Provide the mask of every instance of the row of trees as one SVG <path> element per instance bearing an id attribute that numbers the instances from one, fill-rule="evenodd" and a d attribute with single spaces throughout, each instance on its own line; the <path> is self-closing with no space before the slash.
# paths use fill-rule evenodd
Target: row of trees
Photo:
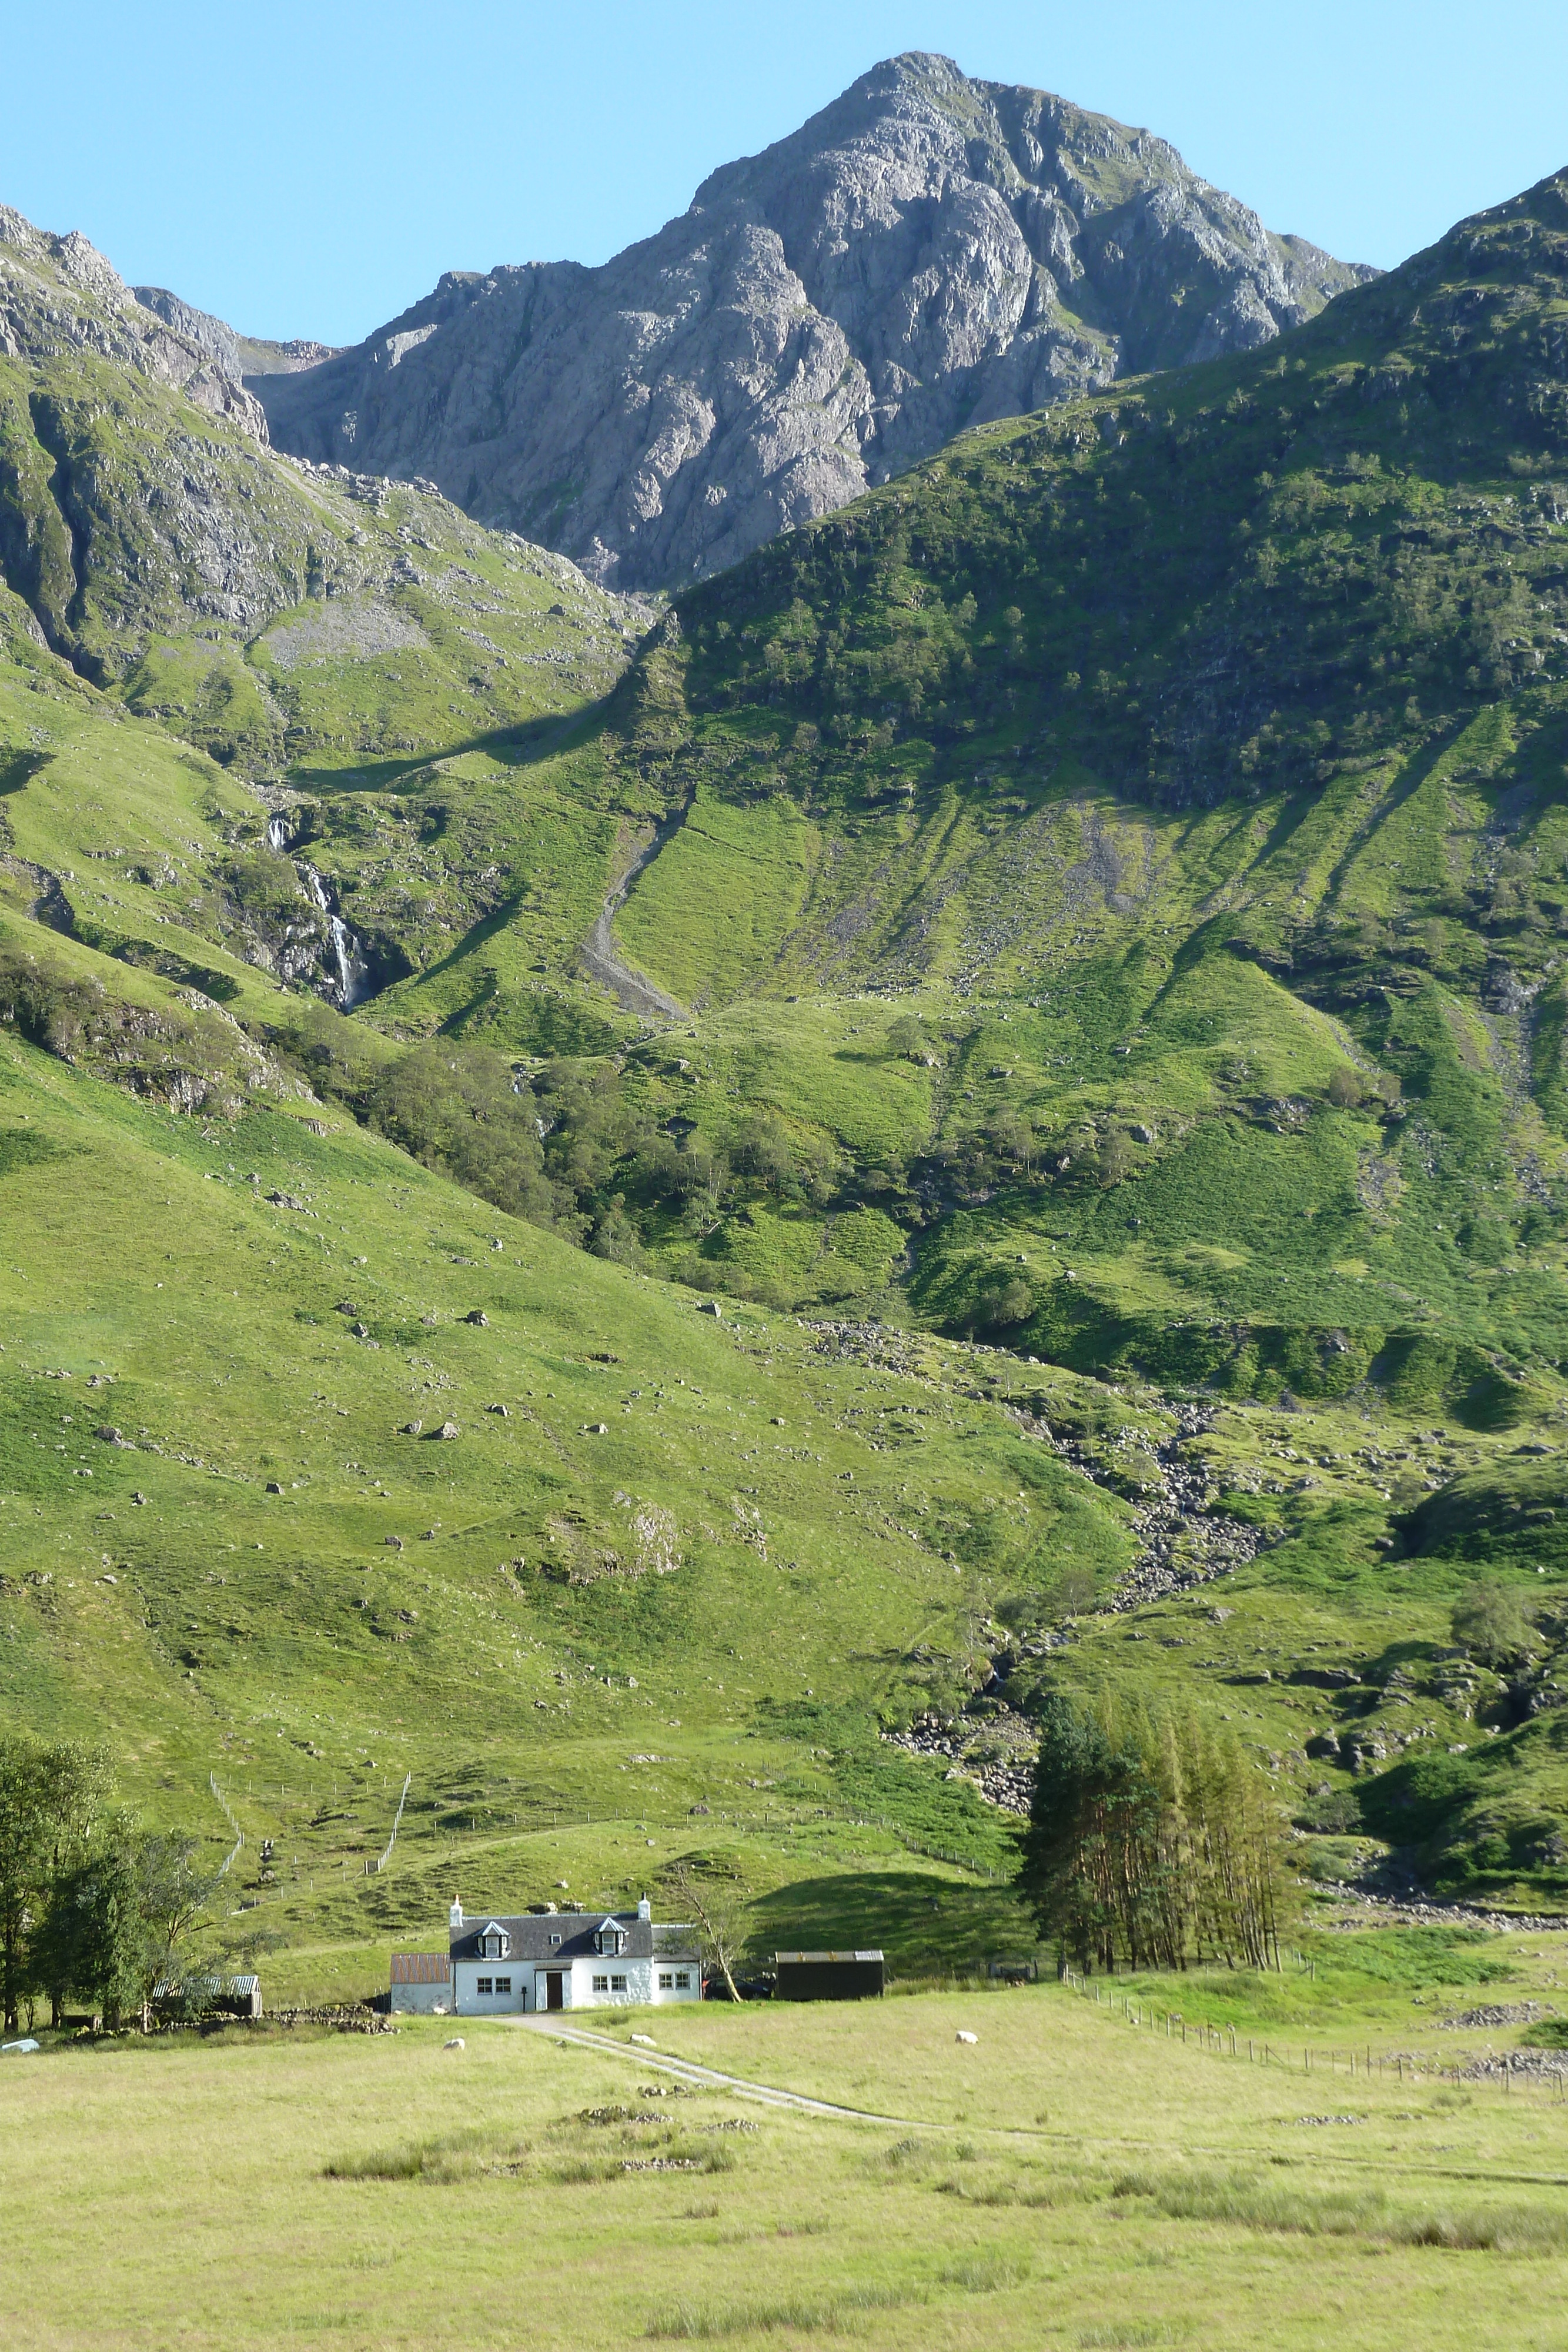
<path id="1" fill-rule="evenodd" d="M 1191 1708 L 1121 1712 L 1108 1699 L 1090 1707 L 1060 1695 L 1048 1703 L 1042 1720 L 1033 1801 L 1019 1882 L 1043 1932 L 1082 1968 L 1180 1969 L 1196 1963 L 1278 1967 L 1278 1939 L 1292 1875 L 1284 1864 L 1284 1829 L 1268 1784 L 1232 1738 L 1219 1734 Z"/>
<path id="2" fill-rule="evenodd" d="M 113 1802 L 112 1773 L 103 1752 L 72 1742 L 47 1745 L 0 1735 L 0 2004 L 9 2033 L 47 1997 L 56 2025 L 72 1999 L 86 2000 L 111 2024 L 147 2008 L 157 1984 L 179 1979 L 185 1942 L 205 1908 L 217 1881 L 198 1861 L 199 1841 L 183 1833 L 148 1831 Z"/>

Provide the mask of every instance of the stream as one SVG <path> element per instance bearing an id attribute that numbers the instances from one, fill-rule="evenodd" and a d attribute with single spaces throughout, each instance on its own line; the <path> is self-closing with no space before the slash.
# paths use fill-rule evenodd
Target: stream
<path id="1" fill-rule="evenodd" d="M 319 910 L 326 916 L 338 972 L 337 986 L 329 992 L 340 1010 L 349 1011 L 369 993 L 371 970 L 357 937 L 337 910 L 320 873 L 304 859 L 292 859 L 295 868 L 305 883 Z M 292 836 L 287 816 L 276 814 L 269 818 L 266 832 L 269 845 L 286 854 Z"/>

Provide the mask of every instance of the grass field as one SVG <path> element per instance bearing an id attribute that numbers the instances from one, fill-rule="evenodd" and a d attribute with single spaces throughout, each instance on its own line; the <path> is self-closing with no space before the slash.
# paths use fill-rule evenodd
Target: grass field
<path id="1" fill-rule="evenodd" d="M 1568 2275 L 1568 2109 L 1540 2090 L 1500 2091 L 1420 2077 L 1334 2080 L 1166 2039 L 1056 1988 L 891 1997 L 876 2007 L 717 2010 L 619 2021 L 618 2037 L 647 2026 L 670 2053 L 893 2118 L 862 2124 L 759 2106 L 725 2092 L 650 2097 L 667 2080 L 643 2051 L 618 2058 L 502 2025 L 465 2021 L 461 2052 L 444 2021 L 406 2021 L 392 2039 L 267 2033 L 7 2059 L 0 2072 L 0 2185 L 10 2244 L 0 2296 L 0 2330 L 31 2347 L 514 2345 L 681 2340 L 959 2347 L 1183 2346 L 1238 2352 L 1421 2345 L 1437 2352 L 1552 2352 Z"/>

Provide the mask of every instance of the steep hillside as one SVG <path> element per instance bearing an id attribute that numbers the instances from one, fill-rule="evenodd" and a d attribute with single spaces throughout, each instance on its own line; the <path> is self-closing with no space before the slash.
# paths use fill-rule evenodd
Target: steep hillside
<path id="1" fill-rule="evenodd" d="M 622 793 L 626 824 L 657 845 L 614 919 L 623 961 L 702 1019 L 621 1073 L 631 1150 L 603 1116 L 595 1213 L 618 1191 L 643 1247 L 759 1296 L 884 1297 L 902 1280 L 928 1314 L 1088 1368 L 1340 1393 L 1416 1354 L 1433 1396 L 1453 1401 L 1568 1358 L 1560 1269 L 1564 1098 L 1557 937 L 1568 916 L 1562 805 L 1568 605 L 1563 189 L 1556 181 L 1475 224 L 1269 351 L 965 438 L 932 466 L 684 598 L 626 686 L 615 727 L 528 767 L 528 792 Z M 516 1008 L 539 935 L 520 917 L 395 992 L 396 1017 L 527 1045 Z M 832 1264 L 843 1215 L 852 1213 L 860 1273 Z M 638 1124 L 685 1139 L 666 1172 Z"/>
<path id="2" fill-rule="evenodd" d="M 689 1849 L 708 1805 L 744 1874 L 815 1920 L 908 1939 L 938 1895 L 898 1858 L 908 1843 L 966 1858 L 964 1934 L 995 1950 L 1019 1928 L 992 1901 L 1037 1705 L 1050 1688 L 1201 1697 L 1273 1776 L 1322 1876 L 1387 1855 L 1450 1892 L 1562 1903 L 1567 1273 L 1560 938 L 1567 921 L 1565 187 L 1552 181 L 1267 348 L 967 435 L 930 464 L 680 598 L 625 668 L 635 611 L 420 489 L 300 468 L 248 445 L 268 494 L 308 501 L 330 562 L 319 586 L 211 637 L 180 625 L 175 572 L 89 552 L 81 620 L 47 650 L 33 602 L 10 594 L 0 693 L 0 1167 L 8 1235 L 0 1470 L 6 1706 L 30 1724 L 100 1724 L 155 1804 L 189 1807 L 211 1773 L 298 1862 L 267 1898 L 292 1935 L 343 1939 L 434 1916 L 455 1853 L 542 1897 L 552 1868 L 597 1901 Z M 125 487 L 125 538 L 175 430 L 247 463 L 236 430 L 117 362 L 99 404 L 149 428 L 92 478 Z M 366 1757 L 419 1791 L 391 1879 L 349 1883 L 385 1821 L 364 1803 Z M 1479 1570 L 1507 1601 L 1508 1639 L 1455 1639 L 1453 1612 Z M 134 657 L 94 668 L 85 630 L 123 576 Z M 45 371 L 108 366 L 77 353 L 3 362 L 34 401 Z"/>
<path id="3" fill-rule="evenodd" d="M 646 614 L 595 589 L 559 558 L 476 529 L 433 492 L 281 458 L 268 447 L 261 411 L 207 349 L 131 299 L 108 263 L 79 237 L 52 238 L 7 213 L 0 216 L 0 572 L 11 630 L 253 774 L 303 761 L 332 766 L 348 755 L 413 755 L 570 709 L 613 681 Z"/>
<path id="4" fill-rule="evenodd" d="M 433 480 L 472 514 L 559 548 L 608 586 L 677 588 L 903 470 L 970 423 L 1052 404 L 1130 372 L 1177 366 L 1265 342 L 1370 273 L 1269 231 L 1247 207 L 1196 177 L 1167 143 L 1037 90 L 967 79 L 947 58 L 914 53 L 883 63 L 786 141 L 712 174 L 684 215 L 597 270 L 562 262 L 448 274 L 430 296 L 355 347 L 310 370 L 251 375 L 278 445 L 314 459 Z"/>

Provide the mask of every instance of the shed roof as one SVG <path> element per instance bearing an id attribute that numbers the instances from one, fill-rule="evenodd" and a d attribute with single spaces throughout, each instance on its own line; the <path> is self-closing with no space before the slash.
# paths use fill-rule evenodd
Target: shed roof
<path id="1" fill-rule="evenodd" d="M 394 1984 L 437 1984 L 449 1982 L 451 1974 L 450 1957 L 444 1953 L 415 1952 L 402 1953 L 393 1952 L 391 1961 L 391 1982 Z"/>
<path id="2" fill-rule="evenodd" d="M 841 1963 L 850 1962 L 882 1962 L 884 1957 L 882 1949 L 858 1949 L 775 1951 L 775 1965 Z"/>

